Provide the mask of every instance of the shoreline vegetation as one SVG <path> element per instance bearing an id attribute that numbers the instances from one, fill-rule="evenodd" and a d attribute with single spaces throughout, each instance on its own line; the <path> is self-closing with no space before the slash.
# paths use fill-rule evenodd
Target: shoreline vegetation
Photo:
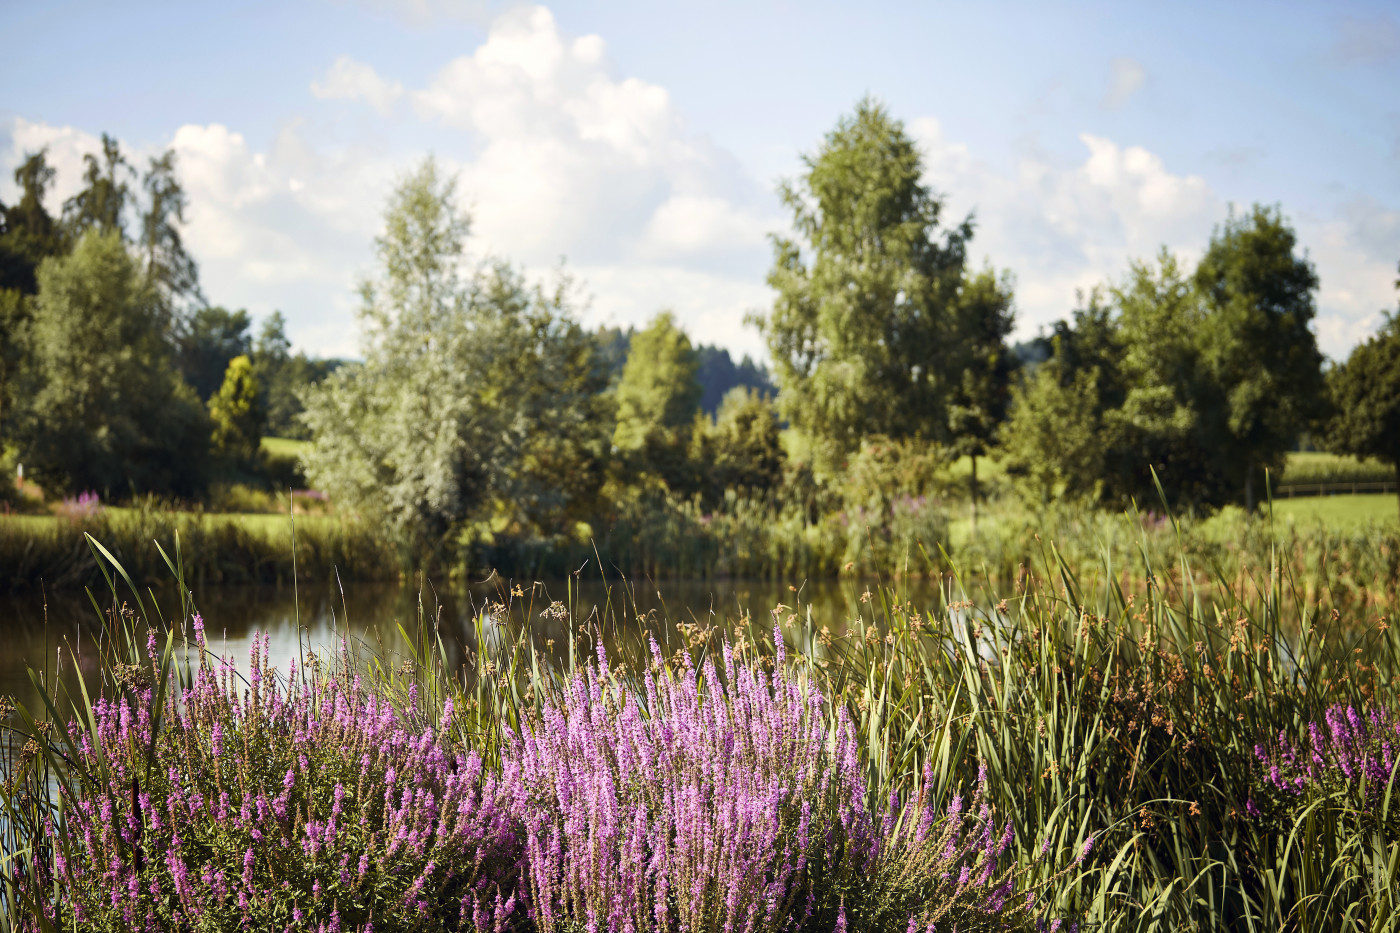
<path id="1" fill-rule="evenodd" d="M 1170 582 L 1202 578 L 1185 550 L 1159 550 L 1140 527 L 1137 564 L 1143 590 L 1124 592 L 1104 541 L 1098 558 L 1066 559 L 1043 534 L 1029 571 L 1005 590 L 953 576 L 936 606 L 913 606 L 892 582 L 873 591 L 844 635 L 813 628 L 799 600 L 763 619 L 689 631 L 662 649 L 609 618 L 576 619 L 567 600 L 539 609 L 571 633 L 561 656 L 539 644 L 526 602 L 508 599 L 479 615 L 463 664 L 452 669 L 429 611 L 401 631 L 400 662 L 362 642 L 273 671 L 260 647 L 248 663 L 216 657 L 202 636 L 219 612 L 182 584 L 174 619 L 155 616 L 121 563 L 101 556 L 110 596 L 103 639 L 80 690 L 63 670 L 32 672 L 44 707 L 7 709 L 0 899 L 8 930 L 39 930 L 41 913 L 59 929 L 167 929 L 246 924 L 353 930 L 715 930 L 735 928 L 901 932 L 955 922 L 961 931 L 1229 929 L 1400 930 L 1395 894 L 1400 828 L 1392 801 L 1400 760 L 1393 682 L 1400 666 L 1394 590 L 1375 590 L 1342 611 L 1304 586 L 1287 560 L 1263 563 L 1209 591 Z M 183 548 L 169 555 L 176 569 L 200 563 Z"/>

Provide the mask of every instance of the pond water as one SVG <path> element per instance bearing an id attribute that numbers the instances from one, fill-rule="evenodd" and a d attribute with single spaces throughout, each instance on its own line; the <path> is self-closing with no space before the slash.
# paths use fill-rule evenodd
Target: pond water
<path id="1" fill-rule="evenodd" d="M 495 582 L 444 590 L 385 584 L 346 584 L 344 588 L 283 586 L 208 587 L 193 594 L 213 650 L 245 667 L 253 634 L 267 636 L 273 665 L 282 671 L 305 650 L 334 650 L 344 638 L 365 643 L 397 662 L 404 644 L 397 626 L 415 632 L 420 611 L 436 623 L 453 666 L 461 663 L 474 635 L 474 621 L 480 612 L 497 613 L 503 603 L 516 624 L 528 619 L 537 644 L 562 657 L 569 639 L 601 627 L 607 642 L 653 634 L 664 646 L 676 637 L 679 624 L 728 625 L 747 618 L 766 628 L 772 608 L 783 605 L 839 635 L 853 618 L 878 614 L 879 580 L 830 580 L 799 582 L 737 580 L 581 581 Z M 41 701 L 30 671 L 56 672 L 72 685 L 75 668 L 95 672 L 95 646 L 103 631 L 99 615 L 87 593 L 69 591 L 0 596 L 0 696 L 13 696 L 33 710 Z M 171 621 L 180 619 L 179 595 L 172 588 L 142 595 L 146 611 Z M 937 581 L 904 581 L 899 595 L 922 608 L 937 602 Z M 570 605 L 572 624 L 545 611 L 554 600 Z M 113 599 L 99 595 L 98 604 L 107 611 Z M 136 602 L 126 590 L 126 604 L 135 610 Z M 868 590 L 874 598 L 861 601 Z"/>

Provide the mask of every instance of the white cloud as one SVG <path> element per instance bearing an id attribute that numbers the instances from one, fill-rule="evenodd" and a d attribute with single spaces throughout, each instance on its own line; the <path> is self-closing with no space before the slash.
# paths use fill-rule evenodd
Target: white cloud
<path id="1" fill-rule="evenodd" d="M 964 145 L 948 140 L 936 119 L 924 118 L 910 122 L 909 129 L 924 149 L 927 181 L 937 190 L 948 193 L 949 223 L 975 211 L 978 229 L 971 248 L 977 262 L 987 261 L 1017 273 L 1018 334 L 1024 335 L 1067 315 L 1074 305 L 1075 291 L 1122 275 L 1131 259 L 1152 257 L 1163 244 L 1189 259 L 1198 255 L 1226 207 L 1201 177 L 1171 174 L 1159 157 L 1140 147 L 1122 147 L 1108 139 L 1081 133 L 1086 155 L 1081 162 L 1064 164 L 1030 148 L 1019 152 L 1010 168 L 998 168 L 975 158 Z"/>
<path id="2" fill-rule="evenodd" d="M 85 154 L 102 152 L 100 137 L 73 127 L 56 127 L 15 117 L 8 128 L 0 127 L 0 163 L 5 169 L 0 175 L 0 200 L 12 201 L 17 194 L 11 171 L 31 153 L 46 150 L 47 163 L 57 171 L 46 205 L 51 213 L 58 214 L 63 201 L 80 190 Z"/>
<path id="3" fill-rule="evenodd" d="M 382 119 L 396 107 L 422 122 L 409 133 L 343 136 L 343 126 L 321 120 L 291 121 L 269 144 L 254 146 L 234 126 L 182 125 L 169 136 L 191 204 L 186 235 L 211 300 L 262 315 L 282 309 L 295 343 L 315 353 L 352 354 L 357 350 L 354 283 L 372 263 L 372 243 L 391 184 L 431 147 L 445 168 L 459 174 L 461 195 L 474 214 L 472 253 L 501 256 L 544 275 L 562 258 L 591 299 L 586 321 L 639 325 L 661 308 L 672 308 L 697 339 L 762 356 L 761 338 L 741 320 L 772 301 L 763 279 L 771 257 L 764 235 L 787 224 L 766 183 L 756 182 L 734 158 L 687 128 L 665 87 L 612 72 L 600 36 L 566 36 L 545 8 L 523 6 L 498 16 L 477 48 L 450 61 L 419 87 L 408 87 L 349 57 L 339 58 L 311 88 L 314 98 L 357 100 Z M 1177 172 L 1151 151 L 1085 132 L 1080 155 L 1060 159 L 1023 142 L 1006 162 L 992 163 L 945 133 L 936 119 L 922 117 L 907 124 L 926 155 L 926 181 L 948 196 L 948 223 L 975 209 L 978 223 L 972 258 L 1015 271 L 1020 336 L 1069 314 L 1078 289 L 1122 276 L 1130 259 L 1151 257 L 1164 244 L 1189 261 L 1197 257 L 1226 213 L 1225 199 L 1201 177 Z M 1323 350 L 1337 358 L 1374 328 L 1380 308 L 1393 307 L 1394 259 L 1400 256 L 1400 212 L 1360 199 L 1319 217 L 1294 217 L 1302 245 L 1310 247 L 1322 282 L 1318 331 Z M 54 207 L 80 184 L 82 156 L 101 145 L 92 133 L 15 119 L 0 127 L 0 199 L 11 193 L 8 174 L 24 153 L 46 144 L 59 175 Z M 1144 82 L 1140 68 L 1116 85 L 1130 95 Z"/>
<path id="4" fill-rule="evenodd" d="M 323 80 L 311 83 L 311 92 L 319 99 L 363 100 L 382 116 L 387 116 L 403 92 L 402 84 L 383 80 L 371 66 L 357 61 L 348 56 L 340 56 L 327 72 Z"/>
<path id="5" fill-rule="evenodd" d="M 1352 347 L 1377 331 L 1382 322 L 1381 311 L 1396 311 L 1396 261 L 1400 256 L 1400 211 L 1387 209 L 1370 198 L 1356 198 L 1344 204 L 1336 217 L 1325 219 L 1299 217 L 1298 233 L 1316 265 L 1320 280 L 1318 331 L 1320 348 L 1335 360 L 1345 359 Z"/>
<path id="6" fill-rule="evenodd" d="M 1146 71 L 1142 64 L 1132 58 L 1120 57 L 1113 60 L 1110 64 L 1110 82 L 1102 104 L 1107 108 L 1114 110 L 1121 109 L 1146 81 Z"/>

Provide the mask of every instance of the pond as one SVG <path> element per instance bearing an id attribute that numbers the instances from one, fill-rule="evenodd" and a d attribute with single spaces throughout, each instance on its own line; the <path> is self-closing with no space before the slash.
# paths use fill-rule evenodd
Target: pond
<path id="1" fill-rule="evenodd" d="M 571 584 L 566 580 L 485 583 L 453 589 L 363 583 L 332 587 L 208 587 L 193 593 L 212 649 L 245 667 L 253 634 L 268 637 L 273 665 L 282 671 L 307 648 L 320 651 L 337 648 L 343 637 L 369 645 L 396 662 L 402 656 L 403 640 L 397 626 L 415 632 L 420 610 L 437 625 L 452 665 L 461 664 L 479 612 L 498 613 L 502 603 L 515 622 L 528 617 L 537 645 L 561 657 L 567 652 L 567 639 L 598 630 L 601 621 L 605 642 L 639 637 L 650 631 L 664 646 L 674 639 L 681 625 L 728 625 L 747 618 L 766 628 L 773 608 L 782 604 L 838 635 L 856 617 L 878 615 L 879 580 L 770 581 L 734 580 L 604 581 L 584 578 Z M 92 673 L 96 642 L 103 632 L 99 614 L 86 592 L 66 591 L 0 596 L 0 695 L 16 697 L 33 711 L 40 701 L 29 671 L 59 671 L 71 684 L 74 666 Z M 169 588 L 142 595 L 146 610 L 168 620 L 180 618 L 178 593 Z M 913 580 L 900 583 L 899 595 L 921 609 L 937 603 L 937 581 Z M 546 609 L 555 601 L 570 604 L 573 627 Z M 104 611 L 112 605 L 111 595 L 96 594 Z M 134 610 L 137 602 L 124 590 L 127 605 Z"/>

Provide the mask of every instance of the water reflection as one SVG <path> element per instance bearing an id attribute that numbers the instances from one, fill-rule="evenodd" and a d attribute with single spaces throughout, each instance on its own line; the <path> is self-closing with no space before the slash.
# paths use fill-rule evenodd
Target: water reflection
<path id="1" fill-rule="evenodd" d="M 608 640 L 636 638 L 650 631 L 664 646 L 674 641 L 680 625 L 729 626 L 746 618 L 766 627 L 772 608 L 782 605 L 839 635 L 853 618 L 878 615 L 878 582 L 825 580 L 798 585 L 775 581 L 719 580 L 609 583 L 584 579 L 488 583 L 460 589 L 373 584 L 346 584 L 344 589 L 257 586 L 207 587 L 194 593 L 211 648 L 245 670 L 253 633 L 267 636 L 272 664 L 282 671 L 305 650 L 334 650 L 344 639 L 366 645 L 396 665 L 405 652 L 399 628 L 415 632 L 420 609 L 441 634 L 450 666 L 461 664 L 473 642 L 474 618 L 505 603 L 513 624 L 528 619 L 536 644 L 562 658 L 572 637 L 596 630 L 602 622 Z M 96 672 L 95 652 L 102 630 L 99 614 L 85 592 L 15 595 L 0 602 L 0 695 L 13 695 L 32 710 L 41 702 L 29 671 L 57 673 L 73 687 L 75 667 L 90 677 Z M 179 595 L 170 588 L 142 594 L 146 610 L 169 621 L 181 618 Z M 935 582 L 913 581 L 900 585 L 900 595 L 920 607 L 932 607 L 937 597 Z M 571 610 L 565 618 L 549 607 L 557 601 Z M 135 599 L 127 595 L 128 607 L 135 609 Z M 98 604 L 109 609 L 110 598 Z"/>

